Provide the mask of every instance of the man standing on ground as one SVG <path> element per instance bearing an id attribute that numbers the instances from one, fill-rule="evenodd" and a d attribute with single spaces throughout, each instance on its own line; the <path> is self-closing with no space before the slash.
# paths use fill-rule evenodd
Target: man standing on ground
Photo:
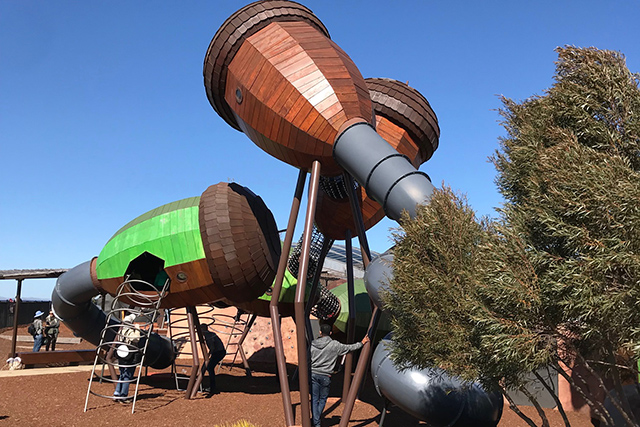
<path id="1" fill-rule="evenodd" d="M 35 331 L 34 339 L 33 352 L 39 352 L 43 342 L 43 330 L 44 332 L 42 317 L 45 313 L 39 310 L 37 310 L 34 316 L 33 324 Z"/>
<path id="2" fill-rule="evenodd" d="M 369 342 L 369 337 L 365 336 L 361 342 L 348 345 L 339 342 L 331 338 L 332 325 L 327 324 L 320 324 L 320 337 L 313 341 L 311 345 L 311 391 L 313 423 L 313 427 L 320 427 L 320 419 L 328 398 L 331 380 L 331 375 L 333 371 L 338 357 L 346 354 L 349 352 L 359 350 L 365 343 Z"/>
<path id="3" fill-rule="evenodd" d="M 45 318 L 45 341 L 46 351 L 49 351 L 51 347 L 51 351 L 55 351 L 56 344 L 59 333 L 59 320 L 55 316 L 53 311 L 50 311 L 49 315 Z"/>
<path id="4" fill-rule="evenodd" d="M 210 380 L 209 395 L 217 394 L 219 392 L 216 387 L 216 379 L 215 370 L 217 365 L 223 360 L 226 355 L 226 351 L 223 343 L 217 334 L 209 330 L 208 326 L 205 324 L 200 324 L 201 330 L 204 337 L 206 344 L 209 349 L 209 361 L 206 368 L 209 374 Z"/>

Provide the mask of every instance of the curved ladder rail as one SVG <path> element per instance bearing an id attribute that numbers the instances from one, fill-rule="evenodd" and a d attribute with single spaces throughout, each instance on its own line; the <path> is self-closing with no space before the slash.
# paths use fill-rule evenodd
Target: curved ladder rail
<path id="1" fill-rule="evenodd" d="M 139 329 L 141 333 L 140 341 L 144 340 L 144 347 L 130 350 L 140 355 L 138 362 L 127 365 L 118 365 L 124 367 L 139 367 L 132 403 L 132 414 L 134 413 L 142 370 L 154 323 L 157 318 L 162 298 L 166 295 L 170 281 L 166 280 L 162 289 L 159 290 L 148 282 L 132 279 L 128 279 L 119 286 L 110 310 L 107 314 L 105 326 L 101 333 L 100 343 L 96 349 L 96 354 L 89 382 L 85 403 L 84 412 L 86 412 L 90 395 L 116 400 L 124 400 L 130 398 L 102 394 L 92 390 L 93 380 L 96 375 L 96 368 L 99 361 L 103 365 L 99 376 L 100 382 L 121 383 L 126 381 L 104 376 L 104 365 L 109 366 L 109 371 L 114 372 L 116 363 L 110 355 L 118 344 L 124 342 L 124 338 L 121 327 L 126 326 Z M 112 318 L 119 321 L 129 314 L 136 314 L 136 320 L 142 318 L 144 322 L 128 323 L 113 323 Z M 115 330 L 115 338 L 111 340 L 106 338 L 111 330 Z M 134 379 L 125 382 L 133 383 Z"/>

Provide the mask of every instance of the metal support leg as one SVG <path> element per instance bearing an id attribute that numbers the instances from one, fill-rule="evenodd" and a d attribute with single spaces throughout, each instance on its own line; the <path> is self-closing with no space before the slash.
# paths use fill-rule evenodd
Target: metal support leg
<path id="1" fill-rule="evenodd" d="M 237 344 L 245 370 L 247 376 L 251 377 L 252 376 L 251 372 L 246 355 L 243 350 L 242 345 L 248 333 L 251 328 L 257 317 L 257 314 L 252 314 L 248 322 L 245 326 L 245 328 Z"/>
<path id="2" fill-rule="evenodd" d="M 294 426 L 294 421 L 286 363 L 281 335 L 280 318 L 278 306 L 279 299 L 292 241 L 300 205 L 300 203 L 306 179 L 306 172 L 300 170 L 292 204 L 286 233 L 275 281 L 273 287 L 270 305 L 270 313 L 273 332 L 275 352 L 284 410 L 285 422 L 287 427 Z"/>
<path id="3" fill-rule="evenodd" d="M 381 416 L 379 426 L 377 427 L 383 427 L 384 421 L 386 417 L 388 409 L 389 403 L 389 401 L 386 397 L 384 400 L 383 407 L 381 412 Z"/>
<path id="4" fill-rule="evenodd" d="M 203 355 L 203 363 L 199 367 L 197 374 L 195 383 L 191 391 L 191 398 L 195 398 L 203 380 L 207 365 L 208 365 L 210 357 L 209 352 L 204 335 L 202 332 L 198 314 L 196 307 L 189 307 L 188 310 L 190 309 L 192 313 L 194 326 L 198 339 L 200 345 L 200 349 Z"/>
<path id="5" fill-rule="evenodd" d="M 358 200 L 354 184 L 353 177 L 349 174 L 345 172 L 343 175 L 346 186 L 349 190 L 348 194 L 353 216 L 361 251 L 364 267 L 366 268 L 371 260 L 371 256 L 363 221 L 361 209 L 358 203 Z"/>
<path id="6" fill-rule="evenodd" d="M 353 269 L 353 254 L 351 238 L 351 231 L 347 229 L 345 239 L 346 258 L 347 264 L 346 268 L 347 276 L 348 300 L 348 311 L 349 309 L 347 328 L 347 343 L 352 344 L 355 339 L 356 316 L 355 293 L 355 289 Z M 346 400 L 351 383 L 351 376 L 353 368 L 353 353 L 351 352 L 346 355 L 346 358 L 344 368 L 344 374 L 342 400 Z"/>
<path id="7" fill-rule="evenodd" d="M 191 374 L 189 380 L 186 390 L 185 396 L 188 400 L 192 398 L 192 392 L 195 387 L 196 379 L 199 371 L 200 365 L 198 353 L 196 346 L 196 332 L 194 323 L 195 321 L 193 314 L 192 307 L 188 307 L 186 308 L 188 323 L 190 340 L 192 351 L 193 358 Z"/>
<path id="8" fill-rule="evenodd" d="M 309 317 L 316 297 L 323 265 L 327 255 L 334 241 L 331 239 L 324 238 L 316 270 L 314 274 L 311 291 L 310 291 L 308 300 L 305 307 L 305 314 L 307 334 L 311 341 L 314 340 Z"/>
<path id="9" fill-rule="evenodd" d="M 298 357 L 300 401 L 302 426 L 305 427 L 310 427 L 311 417 L 309 387 L 309 365 L 307 357 L 307 341 L 305 331 L 304 305 L 308 266 L 309 264 L 309 252 L 312 238 L 313 224 L 315 214 L 321 166 L 318 161 L 314 161 L 312 167 L 308 198 L 308 202 L 303 234 L 303 241 L 296 290 L 294 306 L 296 325 L 299 325 L 296 329 L 298 352 Z"/>
<path id="10" fill-rule="evenodd" d="M 12 332 L 11 357 L 17 357 L 16 347 L 18 326 L 19 313 L 21 301 L 21 295 L 22 283 L 23 279 L 17 279 L 17 287 L 15 300 L 14 311 L 13 327 Z"/>
<path id="11" fill-rule="evenodd" d="M 371 355 L 372 346 L 371 342 L 367 342 L 361 349 L 360 356 L 349 392 L 347 398 L 344 402 L 345 405 L 339 427 L 347 427 L 356 400 L 360 385 L 362 383 Z M 372 316 L 367 334 L 371 340 L 373 338 L 378 325 L 381 314 L 381 310 L 376 306 L 373 311 Z"/>

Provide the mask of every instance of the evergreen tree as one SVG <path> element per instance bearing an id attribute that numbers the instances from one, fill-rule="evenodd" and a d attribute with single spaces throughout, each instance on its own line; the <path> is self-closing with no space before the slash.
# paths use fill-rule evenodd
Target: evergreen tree
<path id="1" fill-rule="evenodd" d="M 392 355 L 401 366 L 441 366 L 468 380 L 478 379 L 488 387 L 523 389 L 525 375 L 547 365 L 565 376 L 561 363 L 583 365 L 596 379 L 611 378 L 620 397 L 622 381 L 638 374 L 628 355 L 639 356 L 640 338 L 640 103 L 639 78 L 627 69 L 623 54 L 593 48 L 559 47 L 554 85 L 543 94 L 520 102 L 504 98 L 502 113 L 507 136 L 500 140 L 500 148 L 492 158 L 498 172 L 497 185 L 505 200 L 498 220 L 477 219 L 465 199 L 446 188 L 436 193 L 429 205 L 420 208 L 414 220 L 405 219 L 395 238 L 394 278 L 385 303 L 392 316 L 395 334 Z M 584 396 L 595 415 L 610 424 L 610 416 L 591 390 L 573 379 L 566 377 Z M 636 422 L 627 400 L 610 395 L 630 426 Z"/>

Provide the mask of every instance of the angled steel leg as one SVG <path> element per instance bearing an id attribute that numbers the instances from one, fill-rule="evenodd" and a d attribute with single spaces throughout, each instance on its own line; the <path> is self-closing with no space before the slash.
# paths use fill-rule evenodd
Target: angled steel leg
<path id="1" fill-rule="evenodd" d="M 388 399 L 385 396 L 384 401 L 383 408 L 382 408 L 380 421 L 379 423 L 379 427 L 383 427 L 384 421 L 386 417 L 388 409 L 389 403 L 390 403 Z"/>
<path id="2" fill-rule="evenodd" d="M 361 209 L 359 205 L 353 178 L 351 175 L 345 172 L 343 176 L 348 190 L 348 194 L 358 238 L 359 240 L 362 258 L 364 267 L 366 268 L 371 260 L 371 256 L 365 229 L 363 221 Z"/>
<path id="3" fill-rule="evenodd" d="M 209 352 L 204 335 L 202 332 L 198 314 L 195 307 L 189 307 L 188 310 L 190 309 L 192 313 L 193 321 L 196 332 L 200 346 L 201 351 L 203 355 L 203 363 L 199 367 L 198 374 L 193 388 L 191 392 L 191 398 L 195 398 L 204 377 L 204 374 L 210 358 Z"/>
<path id="4" fill-rule="evenodd" d="M 250 377 L 252 376 L 251 370 L 245 353 L 242 346 L 245 340 L 248 333 L 251 328 L 257 317 L 257 314 L 252 314 L 248 322 L 245 326 L 244 330 L 237 344 L 245 370 L 246 375 Z"/>
<path id="5" fill-rule="evenodd" d="M 361 349 L 360 356 L 349 392 L 347 398 L 344 402 L 345 405 L 339 427 L 347 427 L 357 396 L 359 389 L 364 377 L 371 355 L 372 346 L 371 342 L 367 342 Z M 378 325 L 381 314 L 381 310 L 376 306 L 373 311 L 372 316 L 367 334 L 371 340 L 373 338 Z"/>
<path id="6" fill-rule="evenodd" d="M 309 298 L 305 307 L 305 314 L 307 334 L 311 342 L 313 339 L 313 334 L 311 328 L 310 315 L 317 292 L 324 262 L 329 251 L 334 242 L 332 239 L 328 239 L 324 238 L 316 270 L 313 278 L 311 291 L 309 293 Z"/>
<path id="7" fill-rule="evenodd" d="M 306 179 L 306 172 L 300 170 L 292 204 L 286 233 L 275 281 L 273 286 L 270 304 L 270 314 L 274 340 L 274 346 L 276 355 L 276 359 L 283 403 L 286 427 L 294 426 L 294 420 L 285 358 L 280 325 L 280 316 L 278 306 L 279 299 L 285 272 L 287 265 L 288 255 L 290 250 L 300 205 L 300 203 Z"/>
<path id="8" fill-rule="evenodd" d="M 200 323 L 198 314 L 196 308 L 192 306 L 186 307 L 189 330 L 189 334 L 193 358 L 192 370 L 185 394 L 187 399 L 194 399 L 202 381 L 204 375 L 204 371 L 201 367 L 197 348 L 198 342 L 201 347 L 200 350 L 203 355 L 203 366 L 206 367 L 209 359 L 209 355 L 204 338 L 200 329 Z"/>
<path id="9" fill-rule="evenodd" d="M 305 331 L 305 316 L 304 307 L 306 280 L 309 262 L 309 254 L 312 237 L 313 225 L 315 214 L 321 166 L 318 161 L 314 161 L 312 168 L 309 186 L 308 202 L 303 234 L 303 241 L 296 290 L 294 306 L 298 352 L 298 368 L 302 427 L 310 427 L 311 417 L 309 389 L 309 365 L 307 357 L 307 341 Z"/>
<path id="10" fill-rule="evenodd" d="M 347 263 L 346 267 L 347 277 L 348 301 L 348 310 L 349 310 L 347 326 L 347 343 L 352 344 L 355 339 L 356 316 L 355 295 L 355 289 L 353 269 L 353 250 L 352 245 L 351 230 L 347 230 L 345 238 L 346 259 Z M 346 356 L 344 368 L 344 374 L 342 400 L 346 400 L 351 383 L 351 376 L 353 369 L 353 362 L 354 354 L 350 351 Z"/>
<path id="11" fill-rule="evenodd" d="M 350 386 L 348 395 L 344 401 L 344 408 L 339 427 L 347 427 L 354 407 L 357 396 L 370 360 L 372 346 L 371 342 L 367 342 L 361 350 L 357 366 Z M 358 203 L 353 183 L 353 179 L 348 173 L 344 173 L 344 177 L 349 193 L 349 198 L 358 234 L 363 262 L 365 269 L 366 269 L 371 259 L 369 247 L 364 228 L 361 211 Z M 375 306 L 373 310 L 372 315 L 367 334 L 370 339 L 373 339 L 382 312 Z"/>

